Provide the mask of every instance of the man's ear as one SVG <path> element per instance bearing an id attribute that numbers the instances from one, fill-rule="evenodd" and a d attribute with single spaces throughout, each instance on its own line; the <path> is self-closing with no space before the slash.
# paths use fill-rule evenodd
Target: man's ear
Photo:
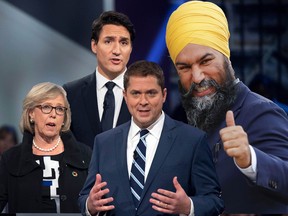
<path id="1" fill-rule="evenodd" d="M 93 38 L 91 41 L 91 49 L 94 54 L 97 55 L 97 44 L 95 40 Z"/>
<path id="2" fill-rule="evenodd" d="M 123 92 L 123 96 L 126 102 L 127 94 L 127 93 L 124 89 Z"/>

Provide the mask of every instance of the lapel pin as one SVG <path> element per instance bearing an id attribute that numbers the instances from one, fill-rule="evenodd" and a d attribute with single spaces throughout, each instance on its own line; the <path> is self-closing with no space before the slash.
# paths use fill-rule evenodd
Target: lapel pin
<path id="1" fill-rule="evenodd" d="M 75 171 L 73 171 L 72 174 L 72 176 L 77 177 L 78 175 L 79 174 Z"/>

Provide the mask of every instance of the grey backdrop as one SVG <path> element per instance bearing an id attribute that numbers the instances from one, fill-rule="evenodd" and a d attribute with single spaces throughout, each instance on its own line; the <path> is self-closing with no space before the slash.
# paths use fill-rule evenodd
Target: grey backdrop
<path id="1" fill-rule="evenodd" d="M 19 131 L 18 126 L 22 109 L 22 101 L 32 86 L 40 82 L 49 81 L 61 85 L 66 82 L 80 77 L 93 72 L 96 66 L 95 56 L 87 49 L 64 36 L 42 23 L 5 1 L 0 1 L 0 71 L 1 75 L 0 84 L 0 125 L 7 124 L 16 127 L 19 133 L 19 138 L 22 137 Z"/>

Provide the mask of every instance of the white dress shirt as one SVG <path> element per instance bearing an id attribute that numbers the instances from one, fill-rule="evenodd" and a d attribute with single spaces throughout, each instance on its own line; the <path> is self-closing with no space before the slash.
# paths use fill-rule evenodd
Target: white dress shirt
<path id="1" fill-rule="evenodd" d="M 146 128 L 149 132 L 145 139 L 147 144 L 146 149 L 146 154 L 145 173 L 145 177 L 144 181 L 146 182 L 147 176 L 149 172 L 154 156 L 158 146 L 162 131 L 164 123 L 165 117 L 164 111 L 162 111 L 161 116 L 151 125 L 147 128 Z M 129 176 L 130 178 L 130 174 L 132 166 L 134 152 L 136 148 L 140 138 L 140 132 L 141 128 L 138 127 L 134 122 L 132 116 L 132 119 L 127 141 L 127 165 Z M 194 207 L 192 199 L 190 199 L 191 205 L 190 212 L 189 216 L 194 216 Z M 180 216 L 184 216 L 186 215 L 180 214 Z"/>
<path id="2" fill-rule="evenodd" d="M 145 139 L 147 144 L 146 149 L 146 154 L 145 173 L 145 177 L 144 181 L 146 181 L 154 156 L 160 139 L 164 123 L 165 115 L 163 111 L 161 115 L 158 119 L 158 120 L 151 125 L 147 128 L 146 128 L 149 132 Z M 132 117 L 131 125 L 129 130 L 127 142 L 127 167 L 129 172 L 129 176 L 130 178 L 131 167 L 132 169 L 133 155 L 139 141 L 140 137 L 140 132 L 141 128 L 138 127 L 134 122 Z"/>
<path id="3" fill-rule="evenodd" d="M 149 132 L 145 139 L 147 144 L 146 149 L 146 154 L 145 173 L 145 177 L 144 181 L 146 181 L 154 156 L 158 146 L 162 131 L 164 123 L 165 117 L 164 111 L 163 110 L 159 118 L 151 125 L 147 128 L 146 128 Z M 132 116 L 132 119 L 130 127 L 128 134 L 127 145 L 127 165 L 129 176 L 130 179 L 130 174 L 133 160 L 134 152 L 136 148 L 140 138 L 140 130 L 145 128 L 139 128 L 134 122 Z M 192 199 L 190 199 L 191 205 L 190 212 L 189 216 L 194 216 L 194 207 Z M 90 216 L 90 214 L 87 208 L 87 198 L 86 203 L 86 216 Z M 180 214 L 180 216 L 185 216 L 182 214 Z"/>
<path id="4" fill-rule="evenodd" d="M 249 167 L 242 169 L 244 168 L 240 168 L 236 163 L 234 158 L 234 162 L 235 164 L 239 169 L 244 175 L 245 175 L 252 181 L 255 183 L 256 182 L 257 170 L 257 159 L 256 154 L 254 148 L 250 145 L 249 145 L 251 156 L 251 165 Z"/>
<path id="5" fill-rule="evenodd" d="M 114 79 L 113 80 L 109 80 L 101 74 L 99 72 L 97 66 L 96 71 L 96 86 L 97 104 L 99 113 L 99 117 L 100 121 L 101 121 L 104 109 L 103 110 L 103 105 L 105 96 L 107 89 L 105 85 L 108 81 L 112 81 L 116 84 L 113 89 L 113 91 L 115 99 L 115 109 L 113 123 L 113 128 L 116 126 L 120 111 L 122 105 L 123 97 L 124 83 L 123 85 L 124 74 L 126 70 Z"/>

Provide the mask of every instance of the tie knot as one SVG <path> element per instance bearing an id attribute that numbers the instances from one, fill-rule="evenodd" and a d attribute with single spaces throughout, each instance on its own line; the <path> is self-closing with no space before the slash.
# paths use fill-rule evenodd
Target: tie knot
<path id="1" fill-rule="evenodd" d="M 148 133 L 150 132 L 146 129 L 144 129 L 140 131 L 140 138 L 142 138 L 144 136 Z"/>
<path id="2" fill-rule="evenodd" d="M 108 90 L 112 90 L 114 88 L 115 84 L 114 82 L 110 81 L 106 83 L 105 86 L 106 86 Z"/>

